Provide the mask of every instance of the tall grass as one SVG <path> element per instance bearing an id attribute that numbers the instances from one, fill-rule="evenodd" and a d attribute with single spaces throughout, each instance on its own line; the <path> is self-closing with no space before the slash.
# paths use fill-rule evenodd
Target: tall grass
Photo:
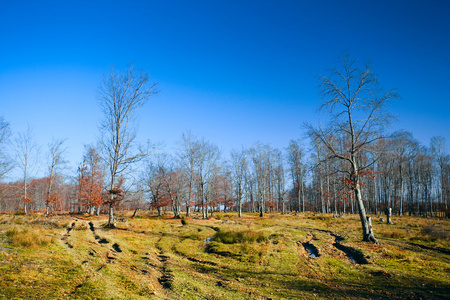
<path id="1" fill-rule="evenodd" d="M 267 238 L 264 234 L 250 230 L 244 231 L 232 232 L 234 231 L 224 231 L 220 230 L 214 234 L 211 240 L 222 243 L 227 244 L 231 244 L 249 242 L 260 242 L 267 241 Z"/>
<path id="2" fill-rule="evenodd" d="M 11 244 L 17 247 L 22 247 L 29 248 L 39 246 L 46 246 L 54 242 L 54 238 L 45 234 L 45 232 L 42 228 L 24 229 L 20 230 L 15 227 L 6 231 L 6 235 L 8 238 Z"/>

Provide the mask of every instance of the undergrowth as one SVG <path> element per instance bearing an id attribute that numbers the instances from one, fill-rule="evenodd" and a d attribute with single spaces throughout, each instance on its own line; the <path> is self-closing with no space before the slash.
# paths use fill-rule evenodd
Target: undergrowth
<path id="1" fill-rule="evenodd" d="M 234 232 L 232 231 L 226 231 L 220 230 L 216 232 L 212 238 L 213 241 L 222 243 L 227 244 L 231 244 L 249 242 L 249 243 L 256 242 L 260 243 L 268 240 L 268 238 L 262 233 L 250 230 Z"/>
<path id="2" fill-rule="evenodd" d="M 6 231 L 6 235 L 9 240 L 11 244 L 17 247 L 27 247 L 46 246 L 54 242 L 54 238 L 46 234 L 46 231 L 40 228 L 24 229 L 19 229 L 15 227 Z"/>

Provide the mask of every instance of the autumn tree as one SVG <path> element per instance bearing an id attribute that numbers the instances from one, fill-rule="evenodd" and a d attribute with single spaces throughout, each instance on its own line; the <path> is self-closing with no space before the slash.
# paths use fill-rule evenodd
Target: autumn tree
<path id="1" fill-rule="evenodd" d="M 148 152 L 140 147 L 137 147 L 135 140 L 137 132 L 136 121 L 135 117 L 138 110 L 147 102 L 149 98 L 157 93 L 156 87 L 156 83 L 152 83 L 148 74 L 143 72 L 137 72 L 133 66 L 129 66 L 124 72 L 118 71 L 114 68 L 111 68 L 109 74 L 105 75 L 98 91 L 98 96 L 104 117 L 101 129 L 102 136 L 101 143 L 105 160 L 108 166 L 110 202 L 109 203 L 109 213 L 108 226 L 113 227 L 113 205 L 119 197 L 113 192 L 118 190 L 118 179 L 131 166 L 145 157 Z"/>
<path id="2" fill-rule="evenodd" d="M 108 201 L 111 199 L 103 199 L 103 195 L 102 193 L 104 181 L 104 173 L 101 164 L 101 158 L 97 149 L 92 146 L 85 146 L 85 153 L 83 156 L 83 160 L 78 169 L 78 180 L 77 195 L 81 205 L 89 210 L 89 214 L 93 214 L 96 208 L 98 216 L 100 208 L 104 200 Z"/>
<path id="3" fill-rule="evenodd" d="M 152 207 L 157 208 L 160 215 L 161 213 L 160 209 L 165 206 L 171 206 L 175 218 L 179 218 L 180 216 L 182 202 L 185 197 L 187 182 L 187 176 L 183 169 L 175 163 L 175 161 L 171 156 L 164 153 L 154 155 L 153 160 L 148 163 L 146 172 L 144 173 L 143 180 L 143 185 L 147 187 L 147 192 L 149 192 L 152 200 Z"/>
<path id="4" fill-rule="evenodd" d="M 360 217 L 363 233 L 363 240 L 378 243 L 372 231 L 371 220 L 367 216 L 361 192 L 361 172 L 373 164 L 373 158 L 362 165 L 358 159 L 361 153 L 368 151 L 374 142 L 382 137 L 381 131 L 391 118 L 390 114 L 385 110 L 386 105 L 393 99 L 398 97 L 396 90 L 383 91 L 378 85 L 377 78 L 369 65 L 359 69 L 355 61 L 344 55 L 342 59 L 342 65 L 338 68 L 332 69 L 328 76 L 320 76 L 320 90 L 322 97 L 322 102 L 319 109 L 330 112 L 330 125 L 325 129 L 320 126 L 316 128 L 309 126 L 313 137 L 325 145 L 329 152 L 329 158 L 344 160 L 350 169 L 341 171 L 347 174 L 347 179 L 354 194 Z M 342 152 L 327 138 L 331 135 L 343 135 L 348 142 Z"/>

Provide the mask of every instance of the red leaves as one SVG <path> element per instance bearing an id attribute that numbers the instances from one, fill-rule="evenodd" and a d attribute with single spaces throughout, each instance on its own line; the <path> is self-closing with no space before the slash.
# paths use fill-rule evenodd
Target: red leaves
<path id="1" fill-rule="evenodd" d="M 78 169 L 79 174 L 77 190 L 76 194 L 81 204 L 86 207 L 91 206 L 99 206 L 103 204 L 102 190 L 103 184 L 103 173 L 100 166 L 100 157 L 94 148 L 87 149 L 87 154 L 85 154 L 83 163 Z"/>

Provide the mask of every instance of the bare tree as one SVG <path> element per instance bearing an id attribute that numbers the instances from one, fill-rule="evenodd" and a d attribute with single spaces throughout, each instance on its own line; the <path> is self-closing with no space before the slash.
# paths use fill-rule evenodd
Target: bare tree
<path id="1" fill-rule="evenodd" d="M 8 173 L 13 167 L 12 160 L 8 157 L 6 153 L 5 146 L 7 143 L 11 135 L 10 127 L 8 121 L 7 123 L 1 115 L 0 118 L 0 181 L 6 173 Z"/>
<path id="2" fill-rule="evenodd" d="M 242 201 L 247 170 L 248 168 L 248 158 L 247 151 L 243 148 L 240 150 L 231 150 L 231 171 L 235 190 L 237 198 L 238 212 L 238 216 L 241 217 L 242 215 Z"/>
<path id="3" fill-rule="evenodd" d="M 37 166 L 39 149 L 38 145 L 34 142 L 33 137 L 32 129 L 28 126 L 26 133 L 19 133 L 18 135 L 14 140 L 12 145 L 14 150 L 16 153 L 16 164 L 21 170 L 23 174 L 23 190 L 20 201 L 23 202 L 24 208 L 24 212 L 27 213 L 28 204 L 32 202 L 32 199 L 28 197 L 28 191 L 29 177 L 33 172 L 36 166 Z"/>
<path id="4" fill-rule="evenodd" d="M 56 175 L 60 167 L 64 166 L 66 163 L 63 156 L 66 149 L 62 147 L 66 139 L 57 139 L 52 142 L 49 146 L 50 161 L 49 166 L 49 178 L 47 194 L 46 199 L 46 217 L 49 213 L 50 205 L 55 203 L 57 199 L 53 192 L 53 187 Z"/>
<path id="5" fill-rule="evenodd" d="M 432 154 L 438 166 L 438 170 L 439 174 L 438 177 L 440 202 L 442 203 L 447 212 L 448 207 L 447 205 L 448 199 L 446 199 L 446 189 L 449 189 L 446 185 L 445 174 L 445 168 L 448 163 L 448 156 L 445 152 L 445 138 L 439 136 L 435 136 L 431 138 L 431 148 Z"/>
<path id="6" fill-rule="evenodd" d="M 272 163 L 273 149 L 268 145 L 264 145 L 260 143 L 256 143 L 249 151 L 251 158 L 252 162 L 252 166 L 255 178 L 256 189 L 259 208 L 260 217 L 263 217 L 266 210 L 266 204 L 267 200 L 272 198 L 271 187 L 271 178 L 273 171 L 273 161 Z"/>
<path id="7" fill-rule="evenodd" d="M 201 143 L 197 139 L 191 132 L 187 131 L 188 132 L 182 134 L 182 138 L 179 149 L 178 154 L 179 159 L 183 169 L 187 175 L 187 184 L 188 194 L 186 200 L 186 216 L 190 216 L 190 208 L 193 196 L 193 192 L 195 184 L 196 178 L 196 169 L 199 162 L 200 155 Z"/>
<path id="8" fill-rule="evenodd" d="M 298 211 L 305 212 L 305 201 L 304 184 L 304 180 L 305 168 L 302 161 L 303 159 L 303 151 L 299 140 L 291 140 L 288 147 L 287 152 L 288 150 L 287 158 L 294 187 L 295 192 L 297 197 L 298 207 Z"/>
<path id="9" fill-rule="evenodd" d="M 344 55 L 341 68 L 332 69 L 330 76 L 320 76 L 320 89 L 323 101 L 318 109 L 330 112 L 331 122 L 327 129 L 309 127 L 313 136 L 324 144 L 330 152 L 329 157 L 345 161 L 349 169 L 341 171 L 347 174 L 347 180 L 354 193 L 360 217 L 363 233 L 363 241 L 378 242 L 373 233 L 370 218 L 366 216 L 366 212 L 362 198 L 361 191 L 360 176 L 361 172 L 373 164 L 374 158 L 362 164 L 358 158 L 360 154 L 370 149 L 371 144 L 382 137 L 381 130 L 391 118 L 390 114 L 385 110 L 385 106 L 393 99 L 399 96 L 393 89 L 386 92 L 379 88 L 376 77 L 369 65 L 361 69 L 357 67 L 355 61 Z M 343 135 L 346 143 L 343 151 L 339 151 L 329 139 L 329 135 Z"/>
<path id="10" fill-rule="evenodd" d="M 113 216 L 114 194 L 112 193 L 116 188 L 119 176 L 133 164 L 139 161 L 145 157 L 147 153 L 144 149 L 140 148 L 136 149 L 135 139 L 137 131 L 135 115 L 137 111 L 147 102 L 149 98 L 157 93 L 156 87 L 156 83 L 151 83 L 148 73 L 136 72 L 133 66 L 129 66 L 124 72 L 118 71 L 111 67 L 109 74 L 105 76 L 98 90 L 98 98 L 104 114 L 104 118 L 101 129 L 102 133 L 101 143 L 104 153 L 104 157 L 108 166 L 110 179 L 109 188 L 110 195 L 109 208 L 109 216 L 108 225 L 113 227 Z"/>
<path id="11" fill-rule="evenodd" d="M 200 149 L 198 159 L 198 164 L 196 172 L 198 180 L 199 188 L 199 193 L 198 195 L 201 203 L 202 211 L 202 217 L 207 219 L 208 215 L 208 197 L 213 179 L 215 170 L 218 166 L 218 163 L 220 159 L 221 153 L 218 148 L 214 145 L 206 141 L 202 140 L 200 143 Z"/>
<path id="12" fill-rule="evenodd" d="M 170 205 L 169 202 L 170 202 L 167 193 L 167 186 L 165 177 L 167 176 L 168 170 L 167 166 L 168 162 L 167 159 L 167 155 L 163 154 L 157 154 L 153 162 L 149 160 L 147 165 L 142 175 L 142 181 L 144 188 L 144 190 L 148 195 L 150 199 L 150 204 L 152 208 L 157 208 L 158 216 L 162 216 L 162 208 Z"/>

